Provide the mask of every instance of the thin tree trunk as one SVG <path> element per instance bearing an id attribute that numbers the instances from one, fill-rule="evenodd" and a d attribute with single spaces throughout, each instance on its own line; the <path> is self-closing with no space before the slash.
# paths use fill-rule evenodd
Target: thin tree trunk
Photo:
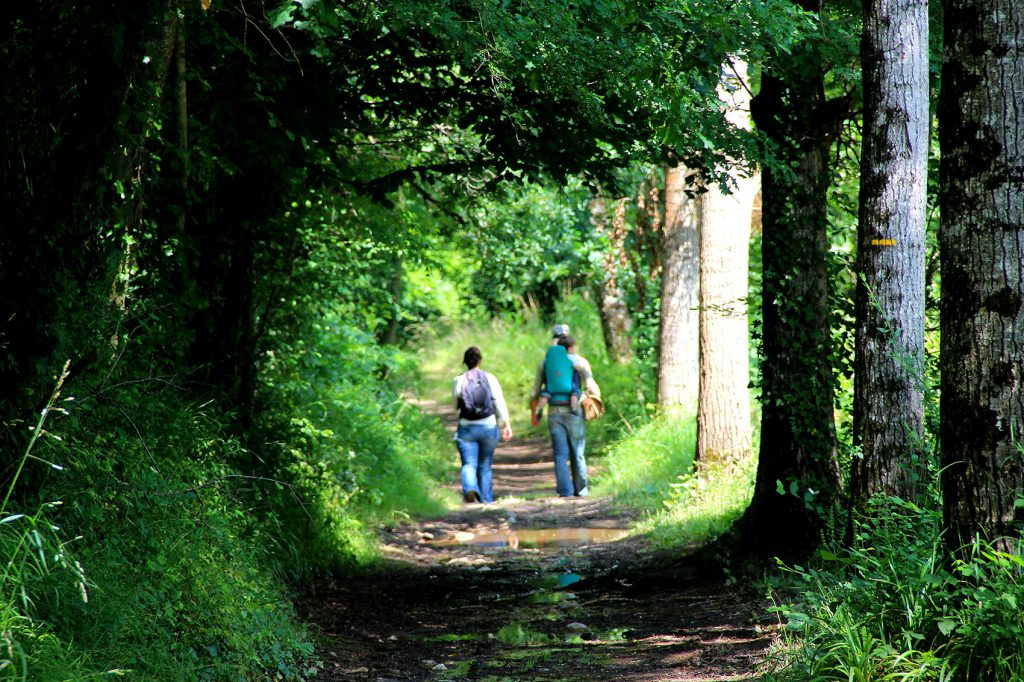
<path id="1" fill-rule="evenodd" d="M 700 292 L 700 367 L 698 413 L 698 457 L 703 461 L 739 461 L 751 455 L 751 434 L 749 392 L 749 358 L 747 302 L 749 242 L 753 202 L 759 186 L 759 178 L 735 175 L 731 194 L 725 194 L 716 186 L 709 187 L 701 197 Z M 749 92 L 745 87 L 746 71 L 745 64 L 738 62 L 724 74 L 718 91 L 727 107 L 727 117 L 735 127 L 749 128 Z"/>
<path id="2" fill-rule="evenodd" d="M 663 263 L 661 283 L 658 378 L 658 402 L 663 411 L 670 413 L 684 413 L 696 410 L 699 376 L 699 331 L 700 237 L 699 202 L 696 197 L 687 195 L 687 170 L 681 166 L 665 169 L 665 215 L 663 237 Z M 691 195 L 696 188 L 690 185 Z"/>
<path id="3" fill-rule="evenodd" d="M 175 38 L 176 103 L 177 120 L 176 125 L 176 142 L 181 164 L 179 185 L 180 193 L 180 203 L 178 219 L 179 234 L 184 233 L 186 218 L 186 206 L 189 172 L 188 117 L 185 42 L 185 24 L 184 20 L 178 20 Z"/>
<path id="4" fill-rule="evenodd" d="M 609 243 L 609 248 L 605 255 L 603 277 L 600 282 L 599 297 L 599 310 L 605 343 L 609 358 L 619 363 L 626 363 L 632 356 L 630 333 L 632 326 L 632 318 L 626 305 L 623 293 L 616 279 L 617 271 L 628 264 L 624 253 L 625 227 L 625 199 L 618 200 L 610 225 L 608 224 L 606 201 L 604 197 L 596 196 L 591 200 L 591 219 L 598 231 L 606 233 Z"/>
<path id="5" fill-rule="evenodd" d="M 945 36 L 939 126 L 942 160 L 940 174 L 941 226 L 941 436 L 945 539 L 956 553 L 976 536 L 997 541 L 1005 548 L 1019 537 L 1023 512 L 1018 502 L 1024 495 L 1024 220 L 1024 8 L 1019 0 L 947 0 L 944 4 Z"/>
<path id="6" fill-rule="evenodd" d="M 929 117 L 927 1 L 921 0 L 867 0 L 862 47 L 865 106 L 858 239 L 858 271 L 854 409 L 854 440 L 862 455 L 854 460 L 851 483 L 855 500 L 862 501 L 878 492 L 912 497 L 921 481 L 921 469 L 913 464 L 923 454 L 926 191 Z"/>
<path id="7" fill-rule="evenodd" d="M 660 193 L 658 188 L 656 172 L 641 182 L 636 195 L 636 231 L 634 248 L 628 250 L 628 257 L 634 276 L 634 283 L 637 293 L 637 309 L 641 311 L 646 310 L 648 280 L 654 280 L 660 267 L 659 240 L 662 224 L 660 212 Z"/>
<path id="8" fill-rule="evenodd" d="M 391 314 L 387 322 L 383 342 L 389 345 L 398 345 L 399 339 L 401 312 L 401 304 L 404 286 L 404 274 L 403 259 L 400 254 L 395 256 L 392 266 L 392 275 L 389 283 L 388 290 L 392 306 Z"/>

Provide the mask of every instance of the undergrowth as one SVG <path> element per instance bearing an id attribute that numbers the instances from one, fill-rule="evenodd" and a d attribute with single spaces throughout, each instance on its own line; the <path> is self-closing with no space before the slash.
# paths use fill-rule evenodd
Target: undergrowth
<path id="1" fill-rule="evenodd" d="M 941 510 L 934 504 L 924 507 L 890 496 L 872 499 L 868 515 L 857 522 L 855 542 L 850 549 L 821 550 L 812 565 L 784 567 L 785 582 L 778 586 L 781 604 L 777 609 L 786 622 L 786 645 L 776 656 L 774 670 L 766 679 L 779 681 L 876 680 L 924 681 L 985 680 L 1008 682 L 1024 681 L 1024 614 L 1019 606 L 1024 602 L 1024 563 L 1016 546 L 1011 553 L 977 541 L 960 560 L 950 558 L 941 537 Z"/>
<path id="2" fill-rule="evenodd" d="M 597 488 L 601 491 L 608 491 L 623 503 L 646 513 L 635 529 L 647 535 L 657 546 L 668 547 L 703 543 L 725 532 L 744 511 L 750 500 L 756 469 L 756 460 L 749 458 L 739 464 L 708 465 L 694 461 L 696 450 L 696 419 L 692 416 L 676 416 L 660 415 L 631 432 L 610 449 L 608 459 L 608 475 Z"/>
<path id="3" fill-rule="evenodd" d="M 376 525 L 443 508 L 436 481 L 446 475 L 450 444 L 439 426 L 406 404 L 388 380 L 405 359 L 376 345 L 368 335 L 345 325 L 332 324 L 320 340 L 303 348 L 275 349 L 286 358 L 264 365 L 261 420 L 245 444 L 234 436 L 233 416 L 217 411 L 217 402 L 191 403 L 172 375 L 159 375 L 126 352 L 54 397 L 45 411 L 51 423 L 37 428 L 15 470 L 31 477 L 33 496 L 19 495 L 10 480 L 0 520 L 0 679 L 49 682 L 126 674 L 132 679 L 174 682 L 181 680 L 309 679 L 318 669 L 313 638 L 297 620 L 291 604 L 289 584 L 319 572 L 369 563 L 375 556 L 373 537 Z"/>

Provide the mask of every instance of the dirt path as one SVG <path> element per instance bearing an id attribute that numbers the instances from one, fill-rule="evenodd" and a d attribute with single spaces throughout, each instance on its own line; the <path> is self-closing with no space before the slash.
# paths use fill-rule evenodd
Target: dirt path
<path id="1" fill-rule="evenodd" d="M 327 667 L 316 679 L 391 682 L 419 680 L 504 680 L 650 681 L 752 680 L 778 630 L 756 596 L 701 576 L 687 561 L 657 554 L 635 537 L 600 543 L 601 536 L 619 537 L 632 519 L 605 498 L 563 499 L 555 497 L 547 441 L 515 439 L 499 447 L 495 465 L 495 505 L 468 505 L 442 518 L 380 530 L 385 561 L 366 574 L 321 581 L 299 605 L 301 613 L 324 634 Z M 556 527 L 584 544 L 555 545 L 546 536 Z"/>

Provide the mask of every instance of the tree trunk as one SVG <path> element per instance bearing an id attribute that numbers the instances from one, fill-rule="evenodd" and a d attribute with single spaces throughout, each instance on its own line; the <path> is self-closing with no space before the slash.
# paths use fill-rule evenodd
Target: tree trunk
<path id="1" fill-rule="evenodd" d="M 685 414 L 696 409 L 699 375 L 699 327 L 700 239 L 699 202 L 695 196 L 687 196 L 687 170 L 681 166 L 665 169 L 665 213 L 663 237 L 663 263 L 661 283 L 658 376 L 658 403 L 664 412 Z M 691 185 L 691 195 L 695 188 Z"/>
<path id="2" fill-rule="evenodd" d="M 762 273 L 761 424 L 758 466 L 752 500 L 737 526 L 742 551 L 755 556 L 800 560 L 816 547 L 839 516 L 840 485 L 833 406 L 832 345 L 829 302 L 829 255 L 827 193 L 830 184 L 829 151 L 848 107 L 845 100 L 826 100 L 821 58 L 813 47 L 801 46 L 784 61 L 766 65 L 758 95 L 751 104 L 757 128 L 773 142 L 777 162 L 762 169 Z M 803 2 L 802 7 L 810 13 L 821 10 L 818 2 Z"/>
<path id="3" fill-rule="evenodd" d="M 401 305 L 404 286 L 404 268 L 402 254 L 396 254 L 392 266 L 393 268 L 388 290 L 392 305 L 392 310 L 384 331 L 382 342 L 389 345 L 397 345 L 400 337 L 400 325 L 402 309 Z"/>
<path id="4" fill-rule="evenodd" d="M 609 358 L 619 363 L 626 363 L 632 356 L 630 333 L 632 326 L 632 319 L 616 277 L 619 268 L 627 264 L 624 253 L 625 227 L 625 198 L 616 202 L 616 208 L 610 227 L 607 221 L 606 198 L 596 195 L 591 202 L 591 220 L 599 232 L 605 232 L 610 243 L 605 255 L 603 276 L 599 286 L 599 310 L 605 343 Z"/>
<path id="5" fill-rule="evenodd" d="M 700 367 L 698 413 L 698 457 L 703 461 L 739 461 L 751 455 L 751 434 L 749 392 L 749 361 L 747 304 L 749 240 L 753 202 L 759 186 L 759 178 L 735 176 L 731 195 L 712 185 L 701 197 L 700 260 Z M 727 106 L 727 117 L 734 126 L 749 128 L 749 93 L 745 86 L 746 68 L 742 62 L 737 62 L 734 68 L 724 72 L 719 94 Z"/>
<path id="6" fill-rule="evenodd" d="M 1024 5 L 1018 0 L 947 0 L 944 4 L 945 41 L 939 113 L 942 160 L 940 173 L 941 229 L 941 436 L 945 539 L 955 552 L 978 535 L 986 539 L 1019 538 L 1024 470 L 1021 446 L 1024 441 L 1024 174 L 1024 15 Z"/>
<path id="7" fill-rule="evenodd" d="M 179 19 L 175 36 L 176 106 L 176 143 L 181 165 L 179 182 L 180 198 L 180 204 L 178 219 L 178 226 L 179 234 L 184 233 L 186 218 L 186 207 L 189 176 L 188 114 L 186 69 L 185 38 L 185 23 Z"/>
<path id="8" fill-rule="evenodd" d="M 869 0 L 864 24 L 862 54 L 865 104 L 858 239 L 858 271 L 854 411 L 854 441 L 862 455 L 854 460 L 851 483 L 855 500 L 861 503 L 876 492 L 912 497 L 921 482 L 921 469 L 915 465 L 923 451 L 926 193 L 929 117 L 927 3 L 920 0 Z"/>

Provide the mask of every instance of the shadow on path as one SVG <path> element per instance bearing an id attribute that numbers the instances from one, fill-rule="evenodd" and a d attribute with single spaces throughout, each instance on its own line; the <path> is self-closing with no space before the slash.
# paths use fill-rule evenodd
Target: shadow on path
<path id="1" fill-rule="evenodd" d="M 363 573 L 322 580 L 299 602 L 300 613 L 323 634 L 326 667 L 317 680 L 375 680 L 379 682 L 422 680 L 591 680 L 658 681 L 753 680 L 779 630 L 775 620 L 764 615 L 765 604 L 752 594 L 703 575 L 683 558 L 654 552 L 641 538 L 561 544 L 508 543 L 512 535 L 527 537 L 536 529 L 627 529 L 634 518 L 602 497 L 560 499 L 555 496 L 547 441 L 515 438 L 499 447 L 495 460 L 496 504 L 463 506 L 444 516 L 379 530 L 384 561 Z M 420 408 L 453 422 L 440 405 L 420 402 Z"/>

